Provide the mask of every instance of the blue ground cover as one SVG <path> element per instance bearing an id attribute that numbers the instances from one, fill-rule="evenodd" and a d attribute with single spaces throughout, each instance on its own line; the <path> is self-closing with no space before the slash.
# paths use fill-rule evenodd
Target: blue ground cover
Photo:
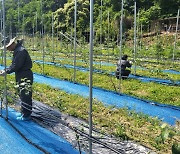
<path id="1" fill-rule="evenodd" d="M 25 121 L 17 120 L 16 117 L 17 113 L 14 109 L 8 108 L 8 121 L 29 140 L 34 144 L 37 145 L 49 153 L 58 154 L 78 154 L 79 152 L 75 149 L 72 146 L 72 145 L 63 138 L 42 127 L 36 123 L 31 120 L 29 121 Z M 8 152 L 11 153 L 34 154 L 38 153 L 36 154 L 43 153 L 34 147 L 22 138 L 4 119 L 0 118 L 0 130 L 2 130 L 6 133 L 1 133 L 0 135 L 0 139 L 1 143 L 5 143 L 0 145 L 0 151 L 4 152 L 9 149 L 11 151 L 13 150 L 14 152 Z M 2 112 L 5 114 L 5 111 Z M 10 146 L 8 148 L 7 144 L 8 145 Z"/>
<path id="2" fill-rule="evenodd" d="M 29 143 L 18 134 L 8 123 L 4 118 L 0 117 L 0 149 L 0 153 L 3 154 L 11 154 L 15 153 L 22 154 L 43 154 L 43 152 L 42 152 Z"/>
<path id="3" fill-rule="evenodd" d="M 173 85 L 180 85 L 180 81 L 175 81 L 164 79 L 156 78 L 152 77 L 142 76 L 130 74 L 129 77 L 129 78 L 134 79 L 141 80 L 139 81 L 146 82 L 155 82 L 160 84 Z M 48 62 L 44 62 L 44 63 L 44 64 L 53 65 L 61 67 L 69 68 L 73 69 L 74 67 L 75 66 L 66 64 L 62 65 L 58 63 Z M 93 72 L 100 73 L 105 73 L 110 75 L 115 76 L 115 72 L 111 72 L 109 73 L 108 71 L 104 71 L 99 69 L 94 69 Z M 77 66 L 75 67 L 78 71 L 79 70 L 83 72 L 85 72 L 89 71 L 89 68 Z M 36 60 L 35 62 L 38 63 L 42 64 L 43 63 L 43 61 Z M 179 73 L 176 71 L 168 70 L 168 72 L 174 72 L 175 74 L 175 72 Z"/>
<path id="4" fill-rule="evenodd" d="M 163 105 L 156 102 L 149 101 L 147 100 L 143 100 L 130 96 L 122 94 L 118 94 L 112 91 L 110 91 L 98 88 L 93 88 L 93 97 L 107 105 L 110 105 L 122 108 L 123 107 L 125 107 L 131 110 L 135 110 L 137 112 L 141 112 L 148 115 L 155 117 L 157 117 L 165 122 L 170 123 L 168 124 L 174 125 L 177 119 L 180 119 L 180 107 L 178 107 L 167 105 Z M 46 84 L 52 87 L 61 89 L 69 93 L 75 94 L 79 94 L 80 96 L 87 97 L 89 96 L 89 87 L 85 85 L 79 84 L 75 84 L 71 82 L 57 79 L 50 77 L 37 74 L 34 74 L 34 78 L 35 82 Z M 1 67 L 0 67 L 1 70 L 3 68 Z"/>
<path id="5" fill-rule="evenodd" d="M 106 105 L 110 105 L 122 108 L 123 107 L 125 107 L 131 110 L 135 110 L 137 112 L 141 112 L 145 114 L 147 114 L 154 117 L 157 117 L 165 122 L 170 123 L 168 124 L 174 125 L 177 119 L 180 119 L 180 108 L 168 105 L 163 105 L 155 102 L 144 100 L 139 99 L 137 98 L 122 94 L 114 93 L 116 92 L 106 90 L 99 88 L 93 88 L 93 98 L 95 98 L 100 101 L 106 104 Z M 46 84 L 51 86 L 52 87 L 61 89 L 69 93 L 76 94 L 77 94 L 84 97 L 88 97 L 89 95 L 89 87 L 85 85 L 72 83 L 73 82 L 65 81 L 61 80 L 50 77 L 44 76 L 38 74 L 34 74 L 35 82 Z"/>

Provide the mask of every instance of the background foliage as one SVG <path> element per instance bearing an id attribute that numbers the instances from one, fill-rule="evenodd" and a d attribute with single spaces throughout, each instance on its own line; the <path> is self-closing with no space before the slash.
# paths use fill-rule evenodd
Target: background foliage
<path id="1" fill-rule="evenodd" d="M 71 33 L 74 22 L 74 0 L 27 0 L 9 0 L 5 1 L 6 11 L 6 21 L 7 23 L 6 28 L 8 32 L 11 28 L 13 33 L 23 31 L 27 32 L 32 33 L 34 25 L 35 32 L 40 32 L 42 27 L 42 18 L 46 33 L 51 31 L 52 12 L 54 14 L 54 18 L 55 22 L 54 24 L 57 29 L 61 31 L 65 31 Z M 172 17 L 176 17 L 178 8 L 180 5 L 180 0 L 136 0 L 137 4 L 137 10 L 139 13 L 139 20 L 145 27 L 153 20 L 163 18 Z M 108 30 L 107 25 L 108 21 L 108 14 L 109 12 L 110 29 L 109 33 L 112 38 L 114 37 L 115 33 L 117 33 L 119 29 L 119 25 L 121 5 L 121 0 L 102 0 L 102 9 L 101 6 L 101 0 L 94 1 L 94 15 L 95 31 L 100 34 L 100 23 L 102 23 L 104 37 Z M 79 36 L 85 32 L 89 32 L 89 0 L 77 0 L 77 31 L 79 34 Z M 133 25 L 134 0 L 125 0 L 124 8 L 125 8 L 124 15 L 125 13 L 124 30 L 130 29 Z M 19 24 L 18 26 L 18 9 L 19 11 Z M 37 28 L 36 25 L 36 13 L 37 15 Z M 102 22 L 101 19 L 101 8 L 102 10 Z M 24 15 L 24 21 L 22 20 Z M 19 1 L 19 8 L 18 5 L 18 1 Z"/>

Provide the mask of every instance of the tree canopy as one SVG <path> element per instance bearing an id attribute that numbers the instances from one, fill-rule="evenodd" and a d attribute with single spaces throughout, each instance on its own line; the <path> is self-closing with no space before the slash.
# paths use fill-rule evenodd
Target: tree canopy
<path id="1" fill-rule="evenodd" d="M 74 23 L 74 0 L 12 0 L 7 0 L 5 4 L 6 12 L 6 29 L 8 32 L 10 28 L 14 32 L 20 31 L 24 28 L 25 31 L 29 33 L 33 31 L 33 26 L 37 31 L 41 31 L 42 22 L 46 28 L 46 32 L 51 32 L 52 12 L 54 15 L 54 21 L 55 28 L 61 31 L 71 31 Z M 139 14 L 139 21 L 144 25 L 148 25 L 152 20 L 170 17 L 175 17 L 180 6 L 180 0 L 136 0 L 137 6 L 137 11 Z M 118 32 L 119 26 L 119 22 L 121 14 L 121 0 L 98 0 L 94 2 L 94 20 L 96 31 L 100 31 L 100 24 L 102 24 L 103 28 L 106 29 L 104 33 L 107 33 L 108 28 L 108 21 L 110 25 L 110 33 Z M 89 0 L 77 0 L 77 30 L 79 34 L 89 30 Z M 133 20 L 134 6 L 134 0 L 124 0 L 124 19 L 126 19 L 127 23 L 126 27 L 129 27 L 129 22 Z M 102 18 L 101 15 L 101 9 L 102 11 Z M 108 14 L 109 15 L 109 22 L 108 20 Z M 102 6 L 100 5 L 102 1 Z"/>

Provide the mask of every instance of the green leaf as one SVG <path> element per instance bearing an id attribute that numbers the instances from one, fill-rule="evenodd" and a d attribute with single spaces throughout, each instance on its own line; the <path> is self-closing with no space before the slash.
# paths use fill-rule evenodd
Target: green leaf
<path id="1" fill-rule="evenodd" d="M 161 135 L 163 142 L 168 139 L 169 135 L 169 130 L 165 129 L 162 133 Z"/>
<path id="2" fill-rule="evenodd" d="M 161 125 L 161 128 L 164 128 L 168 125 L 165 123 Z"/>
<path id="3" fill-rule="evenodd" d="M 172 154 L 180 154 L 180 143 L 174 143 L 172 146 Z"/>

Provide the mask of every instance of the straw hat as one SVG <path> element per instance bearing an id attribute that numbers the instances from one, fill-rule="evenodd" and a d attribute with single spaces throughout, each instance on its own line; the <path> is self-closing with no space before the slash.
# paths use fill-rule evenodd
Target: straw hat
<path id="1" fill-rule="evenodd" d="M 13 38 L 9 40 L 11 41 L 7 42 L 6 43 L 6 48 L 7 48 L 13 44 L 15 42 L 16 38 L 16 37 Z M 4 49 L 4 46 L 0 48 L 0 49 Z M 3 39 L 2 43 L 4 41 Z"/>

